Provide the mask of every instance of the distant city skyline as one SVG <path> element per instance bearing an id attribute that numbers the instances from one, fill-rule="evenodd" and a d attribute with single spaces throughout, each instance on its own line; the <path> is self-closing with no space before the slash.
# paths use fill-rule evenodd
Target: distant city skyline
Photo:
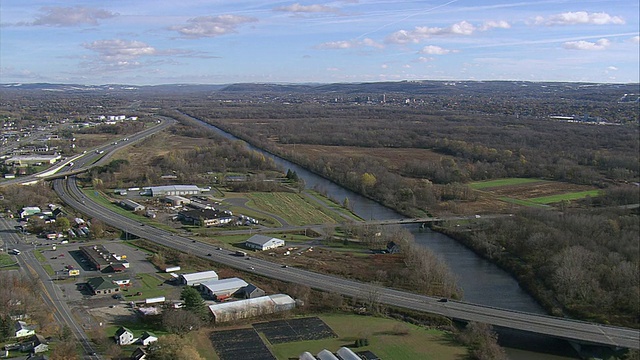
<path id="1" fill-rule="evenodd" d="M 95 1 L 3 0 L 0 4 L 0 83 L 72 83 L 89 85 L 112 84 L 150 85 L 165 84 L 292 83 L 320 83 L 422 80 L 500 80 L 640 83 L 640 3 L 636 0 L 543 0 L 539 1 L 457 0 L 425 1 L 413 0 L 338 0 L 330 1 L 184 0 Z"/>

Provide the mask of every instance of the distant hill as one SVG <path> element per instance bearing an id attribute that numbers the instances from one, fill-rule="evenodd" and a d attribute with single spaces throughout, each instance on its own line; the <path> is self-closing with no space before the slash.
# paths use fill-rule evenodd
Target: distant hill
<path id="1" fill-rule="evenodd" d="M 585 83 L 505 81 L 426 81 L 373 82 L 366 83 L 305 84 L 246 83 L 213 85 L 189 84 L 172 84 L 149 86 L 137 86 L 117 84 L 91 85 L 36 83 L 24 84 L 0 84 L 0 92 L 13 91 L 44 91 L 74 93 L 129 94 L 134 93 L 147 95 L 160 94 L 184 94 L 209 93 L 232 94 L 304 94 L 317 95 L 339 94 L 350 95 L 355 94 L 377 96 L 384 94 L 404 94 L 408 96 L 427 95 L 474 96 L 494 93 L 509 97 L 538 97 L 559 96 L 587 100 L 598 98 L 602 99 L 602 95 L 613 96 L 615 100 L 633 101 L 637 98 L 625 98 L 623 94 L 640 94 L 640 84 L 607 84 Z"/>

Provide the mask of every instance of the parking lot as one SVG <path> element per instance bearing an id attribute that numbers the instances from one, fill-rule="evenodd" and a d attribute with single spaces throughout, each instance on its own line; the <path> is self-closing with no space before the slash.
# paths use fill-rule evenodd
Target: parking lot
<path id="1" fill-rule="evenodd" d="M 129 274 L 132 278 L 139 273 L 154 273 L 158 271 L 151 263 L 147 261 L 147 254 L 143 251 L 137 249 L 126 245 L 123 241 L 117 240 L 107 241 L 61 244 L 56 244 L 54 251 L 52 243 L 38 248 L 54 272 L 53 279 L 60 280 L 68 278 L 69 269 L 79 270 L 81 274 L 75 277 L 76 281 L 57 281 L 63 296 L 69 301 L 84 299 L 86 295 L 83 295 L 78 288 L 78 283 L 84 283 L 87 279 L 92 277 L 113 275 L 113 273 L 108 273 L 97 271 L 83 255 L 79 248 L 81 246 L 90 246 L 96 244 L 103 244 L 110 252 L 122 255 L 126 255 L 130 266 L 124 273 Z"/>

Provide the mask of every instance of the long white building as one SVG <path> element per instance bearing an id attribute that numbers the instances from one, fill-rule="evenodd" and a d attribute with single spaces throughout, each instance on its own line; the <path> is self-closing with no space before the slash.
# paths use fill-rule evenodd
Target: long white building
<path id="1" fill-rule="evenodd" d="M 295 300 L 286 294 L 275 294 L 256 298 L 210 305 L 209 308 L 216 322 L 225 322 L 262 315 L 285 311 L 295 308 Z"/>

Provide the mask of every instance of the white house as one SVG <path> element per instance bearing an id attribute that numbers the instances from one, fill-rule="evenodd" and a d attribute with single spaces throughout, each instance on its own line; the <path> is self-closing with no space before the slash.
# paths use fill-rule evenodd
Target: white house
<path id="1" fill-rule="evenodd" d="M 139 339 L 138 341 L 141 345 L 146 346 L 147 346 L 152 343 L 157 341 L 159 339 L 153 333 L 147 332 L 145 331 Z"/>
<path id="2" fill-rule="evenodd" d="M 123 345 L 128 345 L 133 343 L 134 341 L 134 336 L 132 332 L 128 329 L 122 326 L 116 331 L 116 332 L 114 337 L 117 344 L 122 346 Z"/>
<path id="3" fill-rule="evenodd" d="M 261 235 L 255 235 L 246 240 L 245 245 L 246 247 L 251 249 L 262 250 L 262 251 L 272 249 L 279 247 L 285 246 L 284 240 L 267 236 Z"/>
<path id="4" fill-rule="evenodd" d="M 34 335 L 35 334 L 35 330 L 31 327 L 28 326 L 25 322 L 21 321 L 16 321 L 15 326 L 15 337 L 18 338 Z"/>

